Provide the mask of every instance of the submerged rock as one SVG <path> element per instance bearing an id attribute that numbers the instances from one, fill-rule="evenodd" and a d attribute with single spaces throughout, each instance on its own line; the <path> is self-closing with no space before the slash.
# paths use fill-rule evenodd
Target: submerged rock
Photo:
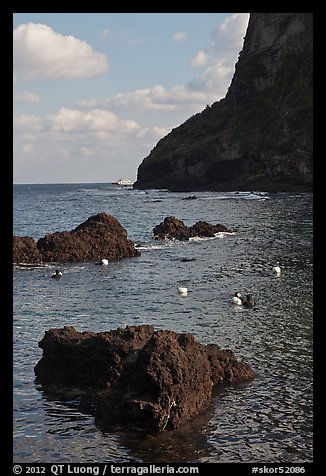
<path id="1" fill-rule="evenodd" d="M 68 262 L 99 261 L 104 258 L 110 261 L 118 259 L 132 257 L 140 255 L 134 244 L 127 236 L 127 232 L 121 225 L 118 220 L 114 217 L 102 212 L 96 215 L 90 217 L 84 222 L 71 231 L 56 232 L 45 236 L 36 242 L 31 237 L 14 237 L 14 247 L 13 260 L 15 264 L 21 263 L 22 259 L 30 263 L 49 262 Z"/>
<path id="2" fill-rule="evenodd" d="M 179 333 L 169 330 L 155 330 L 152 325 L 129 326 L 124 329 L 98 333 L 90 332 L 78 332 L 72 327 L 66 326 L 62 329 L 50 329 L 39 344 L 43 351 L 43 356 L 34 369 L 39 382 L 46 385 L 59 385 L 84 389 L 104 390 L 96 414 L 96 423 L 103 428 L 142 429 L 153 431 L 176 428 L 207 408 L 211 401 L 213 385 L 224 383 L 234 383 L 254 378 L 255 374 L 249 365 L 243 362 L 239 362 L 231 350 L 221 350 L 215 343 L 207 346 L 197 342 L 194 336 L 188 333 Z"/>
<path id="3" fill-rule="evenodd" d="M 193 226 L 189 227 L 186 226 L 183 221 L 180 220 L 173 216 L 170 216 L 163 219 L 165 220 L 153 228 L 154 239 L 176 239 L 184 241 L 188 240 L 193 237 L 214 237 L 216 233 L 221 232 L 232 232 L 225 225 L 219 224 L 214 225 L 208 223 L 204 221 L 200 221 L 196 222 Z"/>

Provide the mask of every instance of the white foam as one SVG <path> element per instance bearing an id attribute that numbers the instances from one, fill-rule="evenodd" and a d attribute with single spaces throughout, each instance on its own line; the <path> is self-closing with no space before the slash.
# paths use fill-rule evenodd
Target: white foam
<path id="1" fill-rule="evenodd" d="M 204 241 L 213 240 L 217 238 L 225 238 L 223 237 L 229 235 L 233 235 L 236 233 L 234 232 L 216 232 L 213 237 L 193 237 L 189 238 L 189 241 Z"/>

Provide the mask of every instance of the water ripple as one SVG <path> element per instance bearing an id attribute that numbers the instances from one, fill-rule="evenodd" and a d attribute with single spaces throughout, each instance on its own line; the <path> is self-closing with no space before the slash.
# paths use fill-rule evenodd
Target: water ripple
<path id="1" fill-rule="evenodd" d="M 196 200 L 182 200 L 186 194 L 151 191 L 139 194 L 134 191 L 115 192 L 106 184 L 18 187 L 14 200 L 14 233 L 38 238 L 54 231 L 73 228 L 93 214 L 103 210 L 115 216 L 128 231 L 129 237 L 141 245 L 141 257 L 111 263 L 107 268 L 88 263 L 63 265 L 63 278 L 58 282 L 51 279 L 51 267 L 15 269 L 14 274 L 14 459 L 19 462 L 158 462 L 185 463 L 206 462 L 311 462 L 313 457 L 312 426 L 313 391 L 312 384 L 312 196 L 307 194 L 222 193 L 199 192 Z M 34 367 L 43 354 L 37 344 L 49 328 L 72 325 L 78 330 L 106 331 L 132 324 L 153 324 L 156 328 L 192 332 L 201 343 L 214 343 L 233 350 L 238 358 L 249 362 L 258 375 L 248 384 L 217 389 L 208 410 L 176 431 L 152 435 L 135 432 L 102 433 L 94 424 L 95 400 L 78 395 L 50 395 L 35 383 Z M 152 229 L 168 215 L 175 215 L 189 226 L 200 220 L 225 224 L 236 233 L 219 239 L 160 243 L 152 239 Z M 257 304 L 250 310 L 230 305 L 235 291 L 253 294 Z M 277 279 L 270 270 L 278 260 L 283 273 Z M 177 288 L 184 285 L 188 288 L 188 297 L 178 296 Z"/>

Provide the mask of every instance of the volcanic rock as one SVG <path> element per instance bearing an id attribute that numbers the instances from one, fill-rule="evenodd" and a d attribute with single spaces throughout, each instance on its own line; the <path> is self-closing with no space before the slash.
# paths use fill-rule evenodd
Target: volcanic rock
<path id="1" fill-rule="evenodd" d="M 62 329 L 49 329 L 39 343 L 39 347 L 43 349 L 43 356 L 34 369 L 38 380 L 44 384 L 97 389 L 109 388 L 120 374 L 124 362 L 130 353 L 141 348 L 154 333 L 154 327 L 149 325 L 141 326 L 128 326 L 124 329 L 119 329 L 111 331 L 98 333 L 90 332 L 77 332 L 73 326 L 66 326 Z"/>
<path id="2" fill-rule="evenodd" d="M 61 263 L 68 262 L 99 261 L 104 258 L 110 261 L 118 259 L 133 257 L 140 255 L 133 242 L 127 238 L 127 232 L 121 225 L 118 220 L 114 217 L 102 212 L 96 215 L 90 217 L 84 222 L 71 231 L 56 232 L 39 239 L 36 244 L 32 238 L 24 237 L 14 237 L 14 254 L 13 259 L 14 263 L 21 263 L 22 258 L 25 262 L 27 258 L 29 263 L 50 262 L 56 262 Z"/>
<path id="3" fill-rule="evenodd" d="M 136 359 L 124 368 L 124 372 L 103 400 L 98 410 L 96 419 L 102 425 L 111 427 L 138 428 L 153 430 L 174 429 L 208 407 L 211 400 L 213 382 L 210 377 L 210 366 L 204 346 L 196 342 L 192 334 L 178 334 L 173 331 L 156 331 L 152 337 L 138 354 Z"/>
<path id="4" fill-rule="evenodd" d="M 186 226 L 183 221 L 180 220 L 173 216 L 168 216 L 170 217 L 165 217 L 163 222 L 154 227 L 153 232 L 155 239 L 177 239 L 183 241 L 189 240 L 189 238 L 194 237 L 214 237 L 216 233 L 221 232 L 232 232 L 225 225 L 219 224 L 214 225 L 208 223 L 204 221 L 200 221 L 196 222 L 193 226 L 189 227 Z"/>
<path id="5" fill-rule="evenodd" d="M 35 264 L 40 263 L 44 260 L 40 251 L 37 247 L 37 245 L 34 239 L 30 237 L 24 236 L 26 237 L 13 236 L 13 259 L 14 263 L 18 263 L 22 264 L 31 263 Z"/>
<path id="6" fill-rule="evenodd" d="M 154 331 L 153 325 L 129 326 L 124 329 L 98 333 L 90 332 L 78 332 L 72 327 L 66 326 L 62 329 L 49 329 L 39 344 L 43 351 L 43 356 L 34 369 L 39 382 L 46 385 L 57 385 L 82 389 L 105 390 L 101 395 L 101 400 L 96 413 L 96 423 L 103 428 L 143 429 L 153 431 L 176 428 L 207 408 L 211 401 L 213 385 L 224 383 L 234 383 L 254 378 L 255 374 L 248 364 L 238 361 L 231 350 L 221 350 L 216 344 L 204 345 L 196 342 L 195 337 L 188 333 L 179 333 L 169 330 Z"/>

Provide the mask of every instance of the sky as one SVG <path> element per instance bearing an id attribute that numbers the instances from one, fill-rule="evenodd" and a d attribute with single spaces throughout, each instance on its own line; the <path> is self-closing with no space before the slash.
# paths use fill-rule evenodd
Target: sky
<path id="1" fill-rule="evenodd" d="M 13 13 L 13 183 L 84 183 L 111 182 L 121 177 L 136 180 L 138 167 L 160 139 L 189 118 L 226 95 L 243 42 L 250 13 Z"/>

